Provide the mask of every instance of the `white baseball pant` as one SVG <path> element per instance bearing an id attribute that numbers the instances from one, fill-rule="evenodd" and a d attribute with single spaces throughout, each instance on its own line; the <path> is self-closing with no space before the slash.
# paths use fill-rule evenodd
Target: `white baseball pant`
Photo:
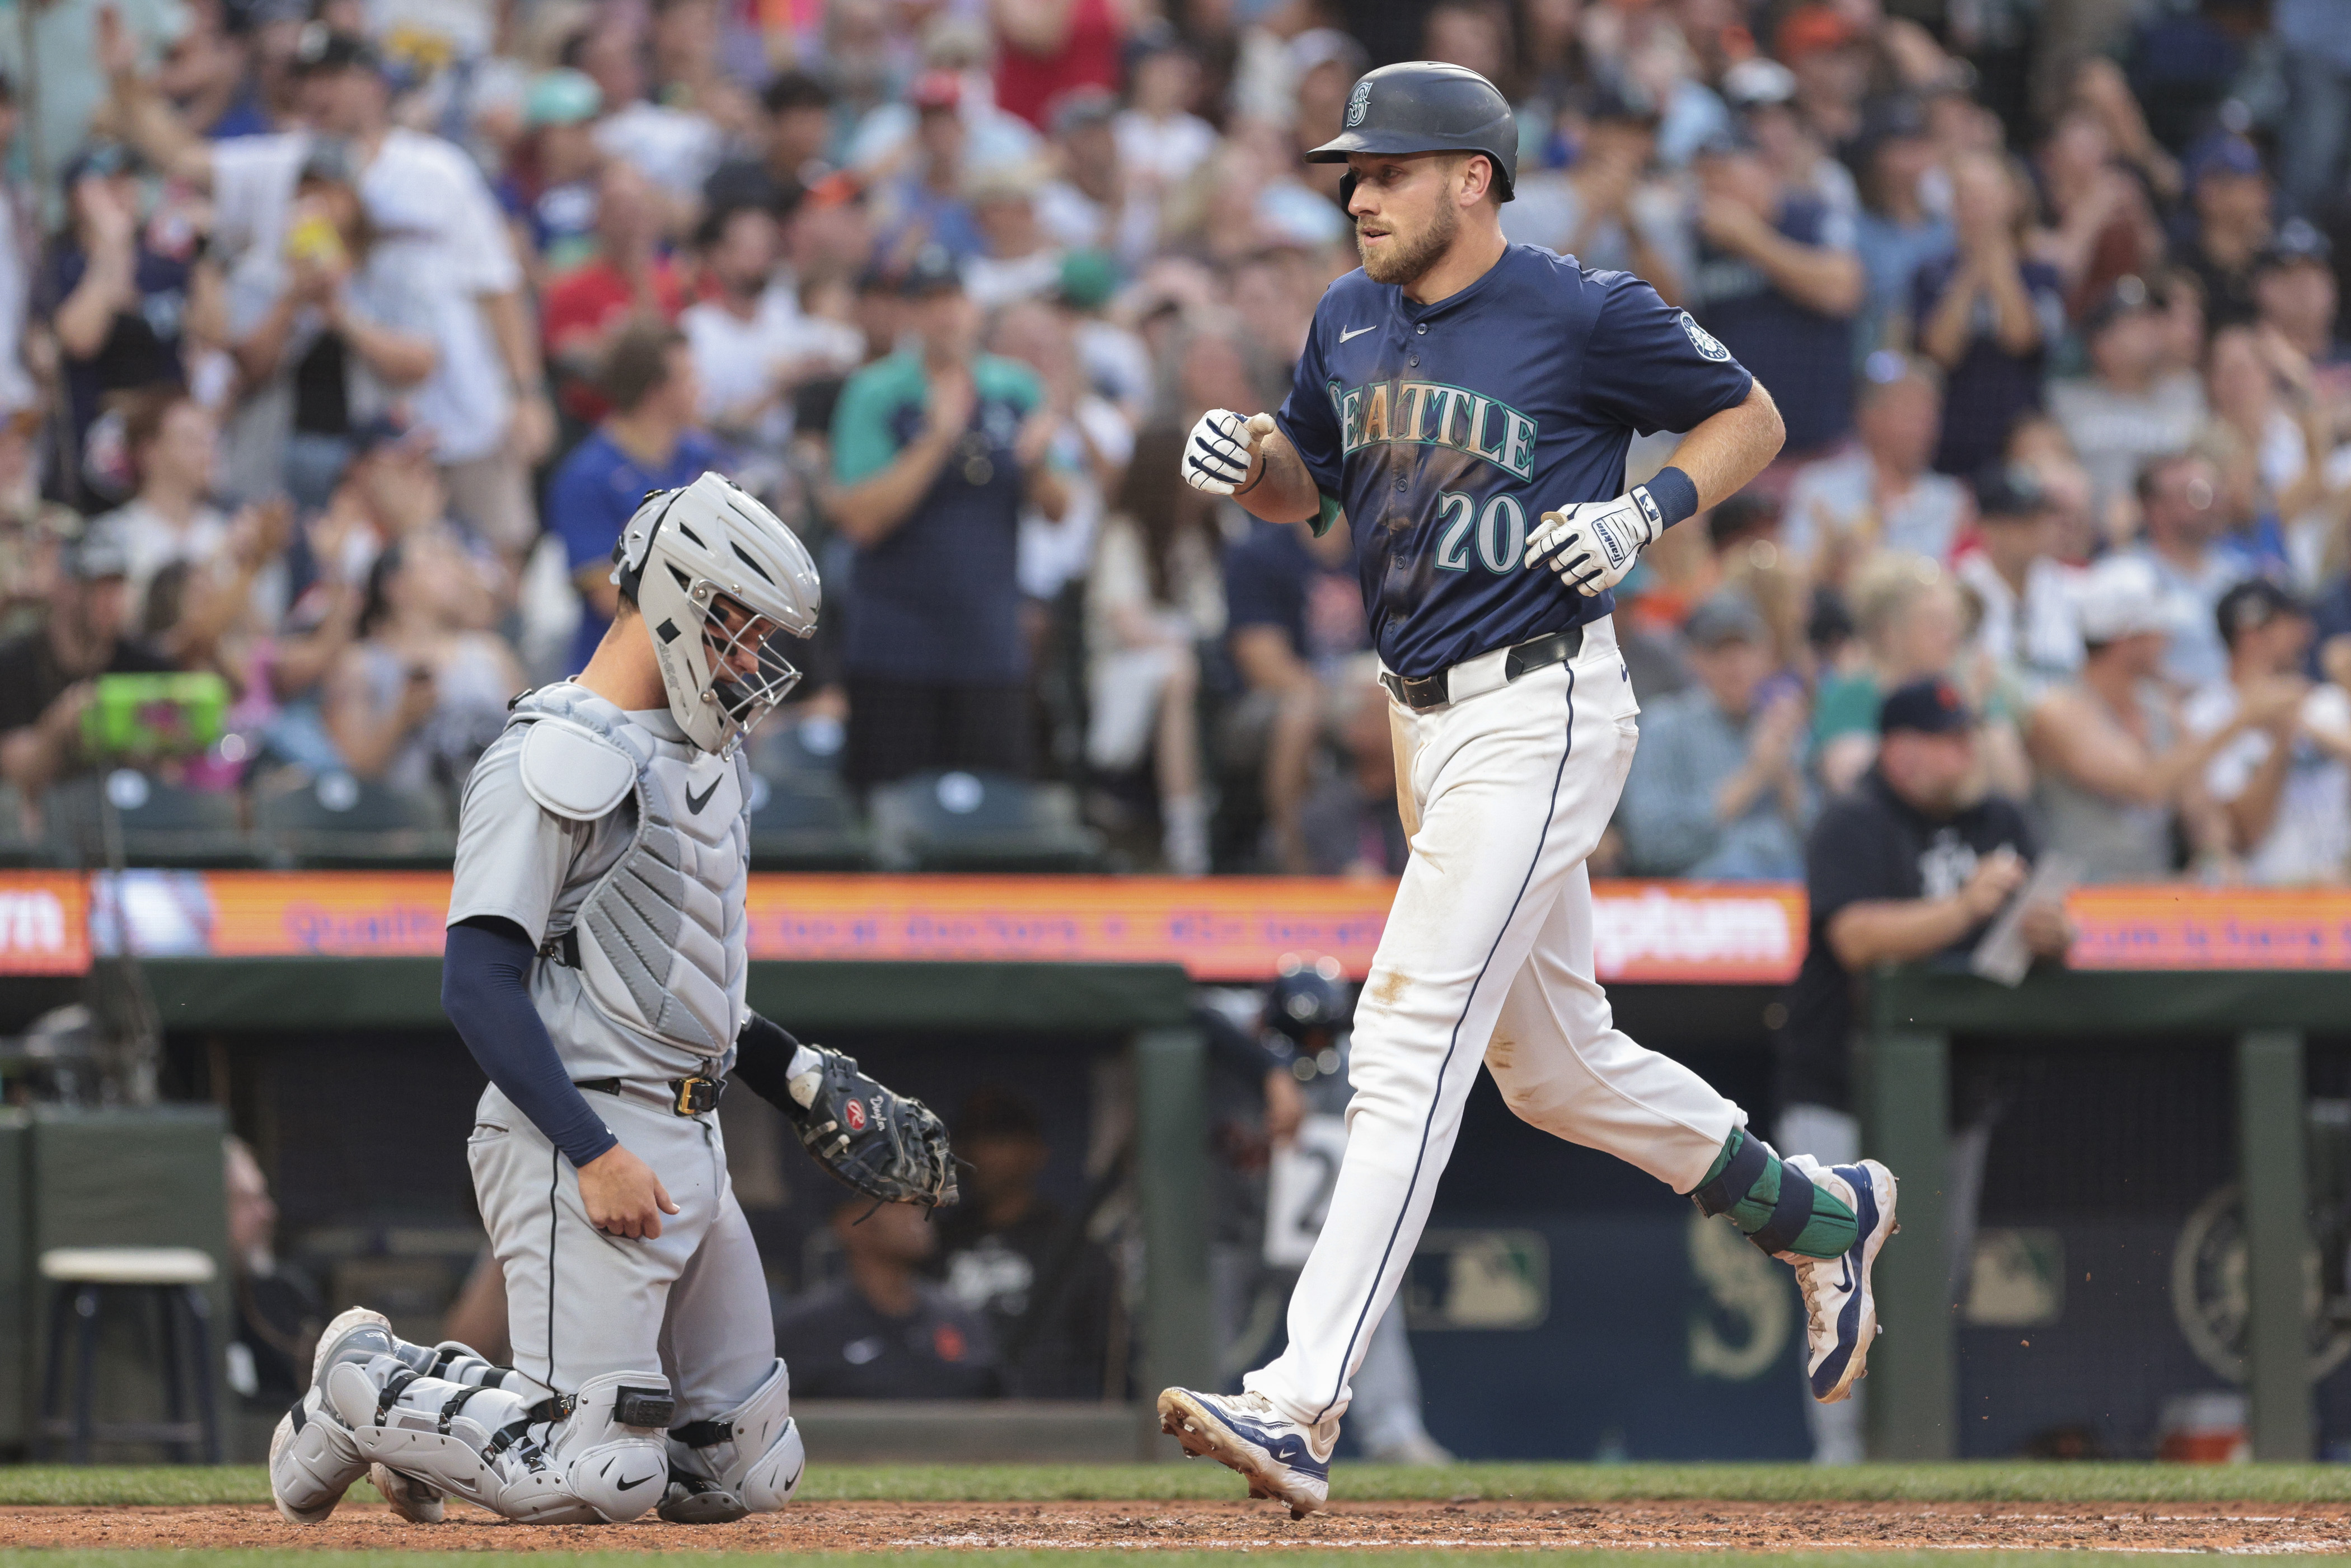
<path id="1" fill-rule="evenodd" d="M 1637 704 L 1609 621 L 1589 624 L 1580 655 L 1487 693 L 1422 714 L 1392 705 L 1401 801 L 1413 850 L 1354 1016 L 1348 1142 L 1326 1219 L 1290 1302 L 1286 1352 L 1243 1382 L 1292 1418 L 1309 1425 L 1345 1412 L 1353 1376 L 1415 1250 L 1481 1060 L 1517 1115 L 1559 1137 L 1619 1155 L 1682 1193 L 1698 1186 L 1744 1113 L 1684 1066 L 1641 1047 L 1619 1030 L 1593 971 L 1591 889 L 1584 863 L 1611 818 L 1637 741 Z"/>
<path id="2" fill-rule="evenodd" d="M 570 1393 L 590 1377 L 610 1372 L 661 1370 L 671 1381 L 678 1425 L 730 1412 L 771 1375 L 776 1357 L 773 1322 L 757 1247 L 732 1188 L 716 1114 L 680 1117 L 669 1111 L 663 1085 L 630 1083 L 619 1094 L 594 1093 L 595 1107 L 626 1148 L 651 1166 L 682 1212 L 663 1218 L 658 1239 L 631 1239 L 604 1235 L 590 1225 L 581 1205 L 577 1172 L 495 1085 L 483 1093 L 467 1151 L 477 1200 L 506 1281 L 514 1368 L 549 1393 Z"/>

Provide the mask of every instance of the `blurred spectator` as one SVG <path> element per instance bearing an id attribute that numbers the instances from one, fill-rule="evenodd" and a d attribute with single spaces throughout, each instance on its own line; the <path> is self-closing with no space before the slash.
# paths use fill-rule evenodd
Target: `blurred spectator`
<path id="1" fill-rule="evenodd" d="M 2053 382 L 2048 390 L 2049 404 L 2093 480 L 2095 506 L 2101 516 L 2127 497 L 2142 464 L 2149 458 L 2184 450 L 2203 421 L 2205 409 L 2200 386 L 2192 372 L 2164 371 L 2164 324 L 2147 286 L 2137 277 L 2128 275 L 2116 282 L 2092 309 L 2083 326 L 2090 374 Z"/>
<path id="2" fill-rule="evenodd" d="M 1331 693 L 1334 710 L 1331 727 L 1339 751 L 1338 767 L 1313 788 L 1301 810 L 1301 830 L 1309 870 L 1312 874 L 1400 877 L 1409 853 L 1409 840 L 1399 809 L 1395 751 L 1385 690 L 1376 683 L 1376 664 L 1366 662 L 1353 677 Z"/>
<path id="3" fill-rule="evenodd" d="M 549 288 L 541 308 L 546 358 L 557 382 L 559 406 L 572 419 L 590 425 L 605 416 L 611 406 L 597 384 L 601 367 L 620 333 L 640 317 L 674 322 L 686 302 L 684 284 L 662 249 L 663 216 L 656 193 L 644 176 L 626 161 L 607 162 L 597 181 L 594 256 L 569 270 Z"/>
<path id="4" fill-rule="evenodd" d="M 307 1389 L 311 1354 L 325 1321 L 323 1306 L 313 1281 L 280 1263 L 275 1246 L 279 1214 L 253 1150 L 240 1138 L 224 1139 L 225 1198 L 231 1283 L 236 1309 L 233 1335 L 225 1353 L 229 1389 L 256 1408 L 276 1410 L 300 1397 Z"/>
<path id="5" fill-rule="evenodd" d="M 2073 676 L 2083 661 L 2082 641 L 2072 597 L 2073 573 L 2055 558 L 2061 530 L 2058 507 L 2034 470 L 2021 464 L 1994 464 L 1977 477 L 1976 490 L 1977 526 L 1973 546 L 1956 561 L 1955 574 L 1982 607 L 1974 644 L 2005 676 L 2019 683 L 2027 695 Z"/>
<path id="6" fill-rule="evenodd" d="M 1865 278 L 1853 247 L 1853 214 L 1834 210 L 1813 194 L 1785 188 L 1743 132 L 1727 132 L 1708 142 L 1698 157 L 1697 257 L 1686 301 L 1698 320 L 1773 391 L 1786 414 L 1788 458 L 1815 455 L 1845 434 L 1851 424 L 1851 321 L 1864 301 Z"/>
<path id="7" fill-rule="evenodd" d="M 12 171 L 11 155 L 19 120 L 14 84 L 0 73 L 0 415 L 11 415 L 33 406 L 41 395 L 26 361 L 28 313 L 36 286 L 35 256 L 38 248 L 38 224 L 27 193 Z"/>
<path id="8" fill-rule="evenodd" d="M 438 787 L 455 794 L 481 752 L 504 727 L 507 702 L 525 684 L 507 646 L 483 629 L 489 620 L 490 601 L 460 546 L 445 529 L 427 528 L 411 533 L 386 547 L 371 567 L 356 643 L 347 650 L 329 678 L 323 707 L 324 725 L 350 772 L 410 792 Z"/>
<path id="9" fill-rule="evenodd" d="M 128 591 L 134 604 L 144 602 L 150 580 L 164 567 L 177 561 L 204 562 L 220 550 L 228 530 L 227 516 L 209 503 L 216 453 L 216 432 L 212 415 L 183 391 L 167 388 L 142 394 L 129 407 L 124 421 L 124 437 L 138 487 L 131 500 L 99 521 L 123 548 L 128 567 Z"/>
<path id="10" fill-rule="evenodd" d="M 909 100 L 918 115 L 906 170 L 879 193 L 878 214 L 885 237 L 885 249 L 894 260 L 909 257 L 928 243 L 940 246 L 959 261 L 984 254 L 987 245 L 965 196 L 967 127 L 961 112 L 962 86 L 952 73 L 932 70 L 914 83 Z"/>
<path id="11" fill-rule="evenodd" d="M 2313 589 L 2343 562 L 2339 538 L 2346 513 L 2351 513 L 2351 473 L 2329 472 L 2330 411 L 2321 405 L 2306 375 L 2289 398 L 2276 356 L 2255 327 L 2241 325 L 2215 330 L 2207 351 L 2207 396 L 2217 428 L 2207 435 L 2225 434 L 2243 466 L 2241 484 L 2259 537 L 2244 541 L 2267 568 L 2287 570 L 2297 583 Z"/>
<path id="12" fill-rule="evenodd" d="M 1912 280 L 1921 265 L 1950 249 L 1954 239 L 1949 218 L 1927 207 L 1924 187 L 1936 153 L 1922 107 L 1913 96 L 1900 95 L 1880 99 L 1866 114 L 1855 157 L 1862 206 L 1855 226 L 1855 246 L 1866 279 L 1865 304 L 1856 320 L 1855 348 L 1857 360 L 1881 349 L 1896 349 L 1911 310 Z"/>
<path id="13" fill-rule="evenodd" d="M 523 106 L 523 136 L 498 186 L 499 198 L 519 231 L 519 249 L 534 283 L 540 287 L 589 259 L 596 249 L 597 171 L 603 156 L 594 140 L 594 126 L 602 99 L 595 80 L 576 70 L 558 69 L 541 73 L 530 83 Z"/>
<path id="14" fill-rule="evenodd" d="M 1843 144 L 1854 139 L 1860 128 L 1860 106 L 1870 78 L 1870 41 L 1851 13 L 1826 3 L 1807 3 L 1788 11 L 1776 32 L 1774 52 L 1794 75 L 1794 104 L 1813 132 L 1831 144 Z"/>
<path id="15" fill-rule="evenodd" d="M 613 551 L 622 528 L 650 492 L 686 485 L 725 461 L 718 446 L 695 427 L 700 398 L 686 335 L 655 319 L 629 320 L 612 338 L 600 364 L 599 392 L 613 412 L 559 465 L 548 488 L 551 520 L 564 545 L 567 565 L 583 602 L 571 655 L 573 670 L 583 669 L 611 622 L 619 591 L 610 581 Z"/>
<path id="16" fill-rule="evenodd" d="M 1815 769 L 1828 792 L 1840 794 L 1863 776 L 1876 749 L 1878 713 L 1884 694 L 1913 681 L 1950 674 L 1965 640 L 1965 611 L 1951 577 L 1929 559 L 1887 551 L 1865 562 L 1854 574 L 1848 591 L 1857 638 L 1852 658 L 1820 682 L 1812 730 Z"/>
<path id="17" fill-rule="evenodd" d="M 848 323 L 806 315 L 789 277 L 778 268 L 780 229 L 773 214 L 758 205 L 716 209 L 705 218 L 699 231 L 702 297 L 678 318 L 691 349 L 704 421 L 739 452 L 779 460 L 792 433 L 792 398 L 799 386 L 813 380 L 847 374 L 862 361 L 862 338 Z"/>
<path id="18" fill-rule="evenodd" d="M 595 127 L 596 144 L 608 156 L 634 167 L 669 201 L 683 205 L 693 199 L 719 162 L 724 145 L 724 131 L 705 112 L 649 99 L 641 23 L 634 16 L 607 12 L 565 44 L 559 63 L 585 73 L 599 87 L 602 113 Z"/>
<path id="19" fill-rule="evenodd" d="M 2179 691 L 2192 690 L 2221 678 L 2228 664 L 2215 616 L 2220 599 L 2231 586 L 2254 574 L 2254 563 L 2242 546 L 2219 538 L 2222 522 L 2218 475 L 2210 459 L 2192 452 L 2151 459 L 2138 473 L 2137 494 L 2142 521 L 2142 540 L 2135 552 L 2153 569 L 2168 635 L 2162 659 L 2162 674 Z"/>
<path id="20" fill-rule="evenodd" d="M 1824 1164 L 1848 1162 L 1862 1153 L 1850 1068 L 1859 977 L 1879 965 L 1967 954 L 2023 883 L 2037 851 L 2034 834 L 2015 800 L 1980 791 L 1976 720 L 1951 683 L 1929 677 L 1898 687 L 1884 702 L 1882 748 L 1855 790 L 1823 809 L 1804 851 L 1809 932 L 1802 965 L 1786 997 L 1784 1021 L 1773 1035 L 1782 1115 L 1776 1130 L 1782 1154 L 1809 1154 Z M 1862 1458 L 1861 1422 L 1848 1406 L 1806 1406 L 1817 1463 L 1855 1463 Z M 2061 957 L 2071 938 L 2061 904 L 2047 901 L 2025 911 L 2022 933 L 2035 954 Z"/>
<path id="21" fill-rule="evenodd" d="M 1186 179 L 1217 146 L 1217 131 L 1196 114 L 1201 79 L 1199 60 L 1191 45 L 1176 30 L 1163 24 L 1144 29 L 1135 38 L 1126 104 L 1114 121 L 1117 153 L 1123 172 L 1155 205 L 1159 193 Z"/>
<path id="22" fill-rule="evenodd" d="M 962 1201 L 939 1223 L 938 1260 L 947 1294 L 967 1310 L 983 1314 L 1001 1363 L 1006 1394 L 1028 1398 L 1100 1399 L 1112 1375 L 1123 1384 L 1123 1368 L 1111 1368 L 1108 1358 L 1120 1300 L 1111 1257 L 1086 1235 L 1091 1214 L 1067 1214 L 1038 1189 L 1050 1154 L 1042 1122 L 1033 1105 L 1005 1092 L 983 1089 L 967 1100 L 953 1127 L 955 1149 L 965 1166 Z"/>
<path id="23" fill-rule="evenodd" d="M 2335 335 L 2338 298 L 2330 241 L 2308 221 L 2295 218 L 2285 222 L 2257 261 L 2253 280 L 2257 323 L 2263 345 L 2281 376 L 2298 390 L 2306 387 L 2339 400 L 2351 379 L 2351 357 Z"/>
<path id="24" fill-rule="evenodd" d="M 2215 328 L 2253 319 L 2252 275 L 2255 260 L 2271 237 L 2273 193 L 2257 149 L 2245 137 L 2226 131 L 2209 138 L 2189 159 L 2190 225 L 2177 257 L 2202 284 L 2206 319 Z"/>
<path id="25" fill-rule="evenodd" d="M 857 371 L 843 392 L 833 419 L 834 524 L 857 551 L 845 599 L 850 723 L 847 776 L 862 789 L 933 768 L 985 768 L 1025 775 L 1030 760 L 1018 571 L 1020 507 L 1026 503 L 1058 519 L 1068 502 L 1068 488 L 1044 460 L 1061 418 L 1028 367 L 976 351 L 980 323 L 951 253 L 934 244 L 915 255 L 906 276 L 914 347 Z"/>
<path id="26" fill-rule="evenodd" d="M 1058 102 L 1087 87 L 1115 90 L 1120 85 L 1121 42 L 1141 17 L 1142 8 L 1131 0 L 991 0 L 989 10 L 997 37 L 996 100 L 1000 107 L 1043 130 Z"/>
<path id="27" fill-rule="evenodd" d="M 1939 560 L 1947 556 L 1968 516 L 1967 494 L 1957 481 L 1930 468 L 1942 407 L 1941 376 L 1928 361 L 1881 350 L 1866 361 L 1859 383 L 1855 440 L 1844 451 L 1798 468 L 1784 504 L 1782 543 L 1822 581 L 1841 581 L 1854 560 L 1883 549 Z"/>
<path id="28" fill-rule="evenodd" d="M 127 491 L 118 436 L 111 452 L 86 459 L 84 445 L 110 395 L 183 382 L 183 336 L 189 327 L 195 278 L 193 236 L 141 224 L 141 165 L 131 150 L 108 141 L 92 146 L 66 168 L 69 223 L 50 246 L 34 308 L 52 318 L 62 368 L 68 423 L 58 447 L 55 493 L 74 499 L 94 479 L 100 500 L 120 499 Z"/>
<path id="29" fill-rule="evenodd" d="M 1668 186 L 1652 178 L 1659 117 L 1654 105 L 1608 82 L 1596 83 L 1583 106 L 1583 127 L 1573 165 L 1562 172 L 1528 172 L 1515 188 L 1515 200 L 1501 208 L 1505 236 L 1514 242 L 1543 246 L 1596 270 L 1630 270 L 1651 283 L 1669 304 L 1682 301 L 1692 262 L 1691 235 L 1680 197 Z"/>
<path id="30" fill-rule="evenodd" d="M 2201 737 L 2231 725 L 2241 711 L 2258 708 L 2266 720 L 2242 728 L 2209 763 L 2203 782 L 2227 819 L 2231 850 L 2241 860 L 2246 879 L 2259 884 L 2330 883 L 2343 882 L 2351 851 L 2351 695 L 2331 682 L 2311 686 L 2301 674 L 2314 629 L 2306 608 L 2266 580 L 2253 580 L 2232 587 L 2220 601 L 2217 618 L 2231 656 L 2228 678 L 2191 695 L 2182 711 L 2189 730 Z"/>
<path id="31" fill-rule="evenodd" d="M 127 591 L 128 559 L 120 542 L 104 529 L 92 529 L 60 547 L 45 624 L 0 645 L 0 778 L 20 789 L 28 804 L 36 801 L 41 789 L 82 765 L 80 718 L 91 696 L 93 679 L 108 674 L 162 674 L 173 668 L 169 659 L 128 635 L 135 608 Z"/>
<path id="32" fill-rule="evenodd" d="M 1188 487 L 1164 482 L 1181 458 L 1184 431 L 1169 423 L 1142 433 L 1114 507 L 1104 519 L 1094 552 L 1087 592 L 1090 718 L 1085 755 L 1090 767 L 1111 772 L 1133 768 L 1149 752 L 1154 764 L 1166 868 L 1178 875 L 1200 875 L 1208 871 L 1208 811 L 1201 768 L 1198 650 L 1223 635 L 1226 609 L 1210 498 Z"/>
<path id="33" fill-rule="evenodd" d="M 221 12 L 192 8 L 184 30 L 165 47 L 153 78 L 158 89 L 170 100 L 192 130 L 212 140 L 270 132 L 277 128 L 252 68 L 253 42 L 248 33 L 235 29 Z"/>
<path id="34" fill-rule="evenodd" d="M 852 1197 L 841 1201 L 831 1214 L 831 1231 L 845 1261 L 846 1278 L 807 1293 L 784 1307 L 776 1322 L 777 1349 L 791 1369 L 793 1391 L 802 1398 L 963 1399 L 993 1397 L 1005 1391 L 987 1320 L 920 1272 L 936 1249 L 940 1233 L 919 1207 Z"/>
<path id="35" fill-rule="evenodd" d="M 1615 817 L 1635 874 L 1716 880 L 1792 880 L 1802 873 L 1802 832 L 1810 811 L 1802 764 L 1807 715 L 1802 690 L 1792 680 L 1774 680 L 1771 639 L 1761 616 L 1743 595 L 1725 591 L 1698 605 L 1685 625 L 1686 657 L 1696 682 L 1688 688 L 1649 704 L 1642 716 L 1642 735 Z"/>
<path id="36" fill-rule="evenodd" d="M 1774 59 L 1758 57 L 1738 62 L 1723 73 L 1721 89 L 1725 101 L 1755 141 L 1763 159 L 1786 189 L 1813 195 L 1846 220 L 1858 216 L 1861 204 L 1855 181 L 1844 164 L 1830 156 L 1814 124 L 1795 105 L 1799 79 L 1793 72 Z"/>
<path id="37" fill-rule="evenodd" d="M 377 244 L 346 145 L 322 141 L 309 149 L 299 172 L 287 231 L 286 266 L 271 274 L 243 273 L 232 288 L 229 315 L 237 325 L 231 345 L 244 390 L 233 445 L 238 458 L 237 494 L 267 495 L 282 486 L 304 507 L 323 507 L 351 455 L 353 431 L 380 417 L 432 374 L 439 360 L 434 300 L 408 277 L 398 258 Z M 266 301 L 251 291 L 266 285 L 277 289 Z"/>
<path id="38" fill-rule="evenodd" d="M 1951 171 L 1957 247 L 1951 255 L 1922 264 L 1914 284 L 1912 308 L 1920 346 L 1946 371 L 1946 404 L 1935 467 L 1947 474 L 1970 475 L 1999 456 L 2007 432 L 2021 414 L 2041 407 L 2045 351 L 2062 334 L 2065 319 L 2062 281 L 2056 268 L 2022 254 L 2030 216 L 2028 193 L 2005 158 L 1986 152 L 1963 156 Z"/>
<path id="39" fill-rule="evenodd" d="M 2143 183 L 2120 162 L 2105 120 L 2089 103 L 2078 103 L 2064 110 L 2042 142 L 2035 162 L 2041 198 L 2053 226 L 2039 237 L 2038 256 L 2055 267 L 2064 282 L 2070 315 L 2081 319 L 2124 276 L 2147 276 L 2161 264 L 2166 244 Z"/>
<path id="40" fill-rule="evenodd" d="M 965 287 L 973 304 L 986 311 L 1016 300 L 1040 298 L 1058 287 L 1063 252 L 1048 239 L 1037 218 L 1038 177 L 1032 169 L 1008 166 L 974 177 L 966 188 L 973 216 L 984 241 L 984 252 L 965 263 Z"/>
<path id="41" fill-rule="evenodd" d="M 1345 528 L 1334 527 L 1316 537 L 1304 526 L 1255 522 L 1224 557 L 1228 651 L 1249 695 L 1233 718 L 1251 756 L 1262 756 L 1262 793 L 1275 867 L 1301 872 L 1307 863 L 1300 814 L 1308 788 L 1315 742 L 1326 707 L 1325 682 L 1343 676 L 1349 663 L 1369 644 L 1352 540 Z"/>
<path id="42" fill-rule="evenodd" d="M 2345 189 L 2345 155 L 2351 147 L 2351 6 L 2343 0 L 2280 0 L 2271 16 L 2288 89 L 2286 118 L 2294 131 L 2281 140 L 2281 180 L 2289 203 L 2298 210 L 2315 211 Z"/>
<path id="43" fill-rule="evenodd" d="M 1155 235 L 1156 204 L 1133 193 L 1122 165 L 1115 128 L 1117 100 L 1104 90 L 1087 89 L 1068 96 L 1055 110 L 1052 120 L 1058 175 L 1041 182 L 1033 204 L 1043 235 L 1061 248 L 1101 248 L 1136 258 L 1147 253 Z"/>
<path id="44" fill-rule="evenodd" d="M 2222 745 L 2250 725 L 2269 722 L 2267 709 L 2241 711 L 2231 723 L 2199 740 L 2187 733 L 2176 700 L 2159 681 L 2168 623 L 2156 572 L 2143 558 L 2118 555 L 2092 567 L 2076 595 L 2086 656 L 2077 681 L 2044 694 L 2030 712 L 2026 740 L 2038 772 L 2035 803 L 2051 848 L 2079 859 L 2085 882 L 2164 881 L 2175 869 L 2175 840 L 2186 842 L 2199 864 L 2217 864 L 2227 850 L 2227 828 L 2203 788 L 2202 771 Z"/>

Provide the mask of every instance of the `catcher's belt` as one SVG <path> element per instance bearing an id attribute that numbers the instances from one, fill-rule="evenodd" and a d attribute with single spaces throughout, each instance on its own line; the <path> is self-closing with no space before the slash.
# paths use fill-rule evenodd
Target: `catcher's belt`
<path id="1" fill-rule="evenodd" d="M 687 1117 L 715 1111 L 726 1088 L 726 1079 L 718 1076 L 697 1075 L 666 1081 L 668 1107 L 674 1115 Z M 621 1096 L 634 1088 L 649 1098 L 658 1098 L 658 1088 L 653 1083 L 638 1084 L 615 1077 L 574 1082 L 580 1090 Z"/>

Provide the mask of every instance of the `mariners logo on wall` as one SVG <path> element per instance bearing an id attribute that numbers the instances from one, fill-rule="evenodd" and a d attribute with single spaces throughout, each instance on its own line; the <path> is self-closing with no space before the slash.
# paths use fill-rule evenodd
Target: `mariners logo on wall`
<path id="1" fill-rule="evenodd" d="M 1688 311 L 1685 310 L 1680 313 L 1680 323 L 1687 336 L 1699 353 L 1710 361 L 1728 361 L 1731 357 L 1728 350 L 1708 331 L 1698 324 Z"/>
<path id="2" fill-rule="evenodd" d="M 1350 96 L 1344 123 L 1345 128 L 1351 129 L 1361 124 L 1366 116 L 1371 89 L 1368 80 L 1361 80 L 1356 83 Z"/>

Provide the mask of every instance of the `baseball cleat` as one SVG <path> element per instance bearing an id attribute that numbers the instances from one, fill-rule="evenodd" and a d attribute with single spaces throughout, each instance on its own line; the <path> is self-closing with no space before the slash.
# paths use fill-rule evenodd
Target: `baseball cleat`
<path id="1" fill-rule="evenodd" d="M 1163 1432 L 1176 1437 L 1188 1456 L 1211 1458 L 1240 1473 L 1250 1483 L 1250 1496 L 1284 1501 L 1295 1519 L 1301 1519 L 1327 1504 L 1329 1461 L 1341 1424 L 1334 1417 L 1311 1428 L 1281 1415 L 1263 1395 L 1218 1396 L 1170 1387 L 1156 1401 Z"/>
<path id="2" fill-rule="evenodd" d="M 1885 1166 L 1874 1160 L 1822 1168 L 1809 1156 L 1797 1155 L 1786 1162 L 1848 1203 L 1856 1218 L 1856 1240 L 1845 1253 L 1829 1260 L 1792 1259 L 1807 1314 L 1807 1375 L 1814 1399 L 1826 1405 L 1846 1400 L 1855 1382 L 1865 1375 L 1866 1354 L 1878 1331 L 1870 1276 L 1875 1260 L 1886 1238 L 1899 1228 L 1896 1221 L 1896 1181 Z"/>
<path id="3" fill-rule="evenodd" d="M 413 1524 L 436 1524 L 444 1522 L 445 1517 L 444 1494 L 436 1488 L 417 1478 L 392 1469 L 380 1462 L 370 1465 L 369 1480 L 398 1516 Z"/>

